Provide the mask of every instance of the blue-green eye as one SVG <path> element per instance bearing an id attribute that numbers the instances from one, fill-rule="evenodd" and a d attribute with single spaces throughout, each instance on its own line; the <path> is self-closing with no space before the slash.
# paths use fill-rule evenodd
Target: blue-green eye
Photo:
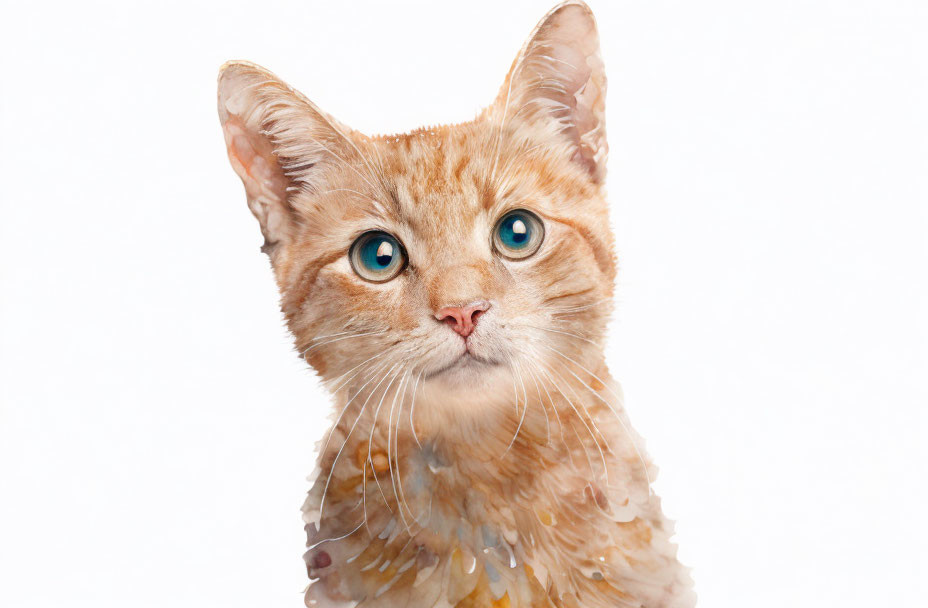
<path id="1" fill-rule="evenodd" d="M 496 249 L 506 257 L 514 259 L 523 259 L 535 253 L 542 243 L 544 236 L 544 225 L 536 215 L 526 210 L 517 210 L 506 213 L 498 222 L 494 230 L 493 239 Z"/>
<path id="2" fill-rule="evenodd" d="M 353 243 L 349 253 L 349 257 L 353 270 L 363 279 L 374 282 L 385 282 L 397 276 L 405 266 L 406 258 L 402 247 L 397 239 L 384 232 L 377 231 L 363 234 Z"/>

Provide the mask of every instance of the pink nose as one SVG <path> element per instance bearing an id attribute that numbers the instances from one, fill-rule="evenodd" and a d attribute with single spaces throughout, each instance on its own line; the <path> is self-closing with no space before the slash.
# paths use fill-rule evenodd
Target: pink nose
<path id="1" fill-rule="evenodd" d="M 462 337 L 467 338 L 474 330 L 479 316 L 489 308 L 489 303 L 485 302 L 475 302 L 469 305 L 461 307 L 445 307 L 436 312 L 435 316 L 439 321 L 443 321 L 452 327 Z"/>

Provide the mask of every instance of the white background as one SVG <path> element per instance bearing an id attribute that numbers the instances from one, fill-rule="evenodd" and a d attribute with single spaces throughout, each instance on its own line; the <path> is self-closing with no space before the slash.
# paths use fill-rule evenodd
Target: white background
<path id="1" fill-rule="evenodd" d="M 470 118 L 493 98 L 516 51 L 550 2 L 271 2 L 2 2 L 0 36 L 0 605 L 14 607 L 86 606 L 299 607 L 305 579 L 299 510 L 328 408 L 326 397 L 293 351 L 276 307 L 277 295 L 241 185 L 227 163 L 215 109 L 215 76 L 222 61 L 241 57 L 266 65 L 345 122 L 372 134 Z M 619 304 L 608 353 L 614 375 L 625 384 L 629 412 L 662 470 L 657 489 L 677 527 L 681 559 L 693 567 L 701 607 L 923 606 L 928 547 L 926 464 L 928 156 L 928 6 L 922 1 L 600 1 L 595 3 L 609 78 L 610 192 L 620 257 Z"/>

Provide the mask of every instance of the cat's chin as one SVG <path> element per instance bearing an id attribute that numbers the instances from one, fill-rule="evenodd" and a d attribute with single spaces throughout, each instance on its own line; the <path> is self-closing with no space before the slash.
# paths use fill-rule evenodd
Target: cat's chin
<path id="1" fill-rule="evenodd" d="M 423 429 L 447 429 L 454 421 L 475 416 L 489 420 L 486 416 L 487 411 L 501 411 L 511 406 L 513 391 L 513 378 L 511 366 L 500 362 L 480 358 L 470 354 L 466 354 L 423 378 L 420 401 L 416 411 L 416 418 L 423 423 Z"/>

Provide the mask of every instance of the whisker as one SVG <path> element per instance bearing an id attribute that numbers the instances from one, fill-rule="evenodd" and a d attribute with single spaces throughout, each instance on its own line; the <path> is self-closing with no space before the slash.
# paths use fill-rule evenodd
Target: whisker
<path id="1" fill-rule="evenodd" d="M 374 380 L 376 374 L 386 366 L 390 361 L 385 361 L 378 365 L 375 365 L 373 369 L 369 370 L 371 376 L 354 394 L 345 405 L 330 430 L 322 449 L 320 450 L 320 454 L 325 454 L 332 436 L 339 425 L 344 415 L 351 404 L 354 400 L 363 390 L 368 384 Z"/>
<path id="2" fill-rule="evenodd" d="M 523 393 L 525 396 L 525 400 L 523 404 L 522 413 L 517 427 L 513 437 L 503 454 L 503 458 L 506 456 L 514 444 L 522 428 L 528 407 L 527 395 L 525 395 L 525 390 L 524 383 L 521 376 L 521 366 L 519 366 L 518 376 L 523 388 Z M 518 395 L 515 396 L 518 403 Z M 518 406 L 517 411 L 518 413 Z"/>
<path id="3" fill-rule="evenodd" d="M 591 479 L 595 478 L 596 474 L 595 468 L 593 464 L 588 451 L 586 450 L 584 440 L 580 436 L 575 426 L 573 421 L 567 421 L 570 427 L 581 446 L 584 447 L 584 454 L 589 466 L 590 474 Z"/>
<path id="4" fill-rule="evenodd" d="M 634 437 L 618 412 L 614 409 L 612 405 L 603 398 L 572 371 L 565 367 L 565 370 L 572 374 L 579 381 L 611 411 L 622 427 L 627 436 L 630 441 L 641 464 L 648 483 L 649 494 L 651 490 L 651 481 L 648 470 L 648 467 L 638 447 Z M 621 402 L 621 398 L 609 387 L 609 385 L 583 366 L 558 350 L 548 346 L 542 345 L 577 366 L 601 384 L 615 396 Z"/>
<path id="5" fill-rule="evenodd" d="M 414 439 L 418 447 L 421 449 L 422 447 L 421 443 L 417 435 L 413 419 L 416 400 L 416 395 L 420 380 L 424 372 L 420 372 L 420 373 L 416 380 L 416 384 L 413 391 L 412 400 L 409 415 L 409 422 L 411 431 Z"/>
<path id="6" fill-rule="evenodd" d="M 434 496 L 430 494 L 429 501 L 429 505 L 428 503 L 426 522 L 429 522 L 431 519 L 432 508 L 432 504 Z M 418 521 L 422 517 L 421 513 L 420 515 L 416 517 L 415 522 L 417 525 L 422 526 L 422 524 Z"/>
<path id="7" fill-rule="evenodd" d="M 537 375 L 533 369 L 530 367 L 526 370 L 530 375 L 536 387 L 536 393 L 538 397 L 538 401 L 540 405 L 545 419 L 546 427 L 546 446 L 550 444 L 550 423 L 548 413 L 541 395 L 541 389 L 538 380 Z"/>
<path id="8" fill-rule="evenodd" d="M 326 542 L 341 540 L 346 538 L 352 535 L 360 529 L 364 524 L 364 522 L 361 523 L 351 531 L 341 536 L 324 539 L 315 543 L 307 548 L 310 552 L 322 544 Z"/>
<path id="9" fill-rule="evenodd" d="M 372 460 L 372 441 L 380 411 L 385 398 L 393 383 L 399 375 L 402 369 L 392 376 L 390 381 L 385 388 L 375 411 L 368 442 L 368 451 L 367 460 L 371 466 L 372 474 L 384 501 L 385 505 L 392 513 L 393 511 L 388 502 L 377 474 L 376 469 Z"/>
<path id="10" fill-rule="evenodd" d="M 381 397 L 380 404 L 375 412 L 368 443 L 368 455 L 363 464 L 362 493 L 362 499 L 364 514 L 364 521 L 367 522 L 367 502 L 366 498 L 367 476 L 367 467 L 370 463 L 371 472 L 377 484 L 385 504 L 392 514 L 393 510 L 388 503 L 376 473 L 376 470 L 372 461 L 371 450 L 371 444 L 376 425 L 380 407 L 389 389 L 399 372 L 397 374 L 393 375 L 390 381 L 386 387 Z M 388 372 L 389 375 L 399 362 Z M 376 391 L 377 386 L 372 393 Z"/>
<path id="11" fill-rule="evenodd" d="M 544 331 L 560 334 L 572 337 L 586 342 L 590 344 L 596 346 L 600 346 L 595 342 L 582 336 L 569 332 L 541 327 L 528 325 L 525 327 L 528 327 L 539 330 Z"/>
<path id="12" fill-rule="evenodd" d="M 353 333 L 354 330 L 350 330 L 346 331 L 336 333 L 320 336 L 313 337 L 309 342 L 314 342 L 320 340 L 339 336 L 348 334 Z"/>
<path id="13" fill-rule="evenodd" d="M 552 313 L 556 316 L 561 315 L 571 314 L 583 311 L 611 302 L 611 298 L 604 298 L 598 301 L 584 305 L 573 307 L 552 309 Z"/>
<path id="14" fill-rule="evenodd" d="M 336 387 L 331 389 L 331 393 L 336 393 L 343 388 L 356 376 L 360 373 L 359 368 L 369 362 L 386 354 L 386 350 L 376 354 L 357 365 L 330 382 L 325 383 L 328 384 L 338 384 L 347 375 L 356 370 L 359 370 Z"/>
<path id="15" fill-rule="evenodd" d="M 556 369 L 551 368 L 566 385 L 577 400 L 577 403 L 586 415 L 586 417 L 589 421 L 589 423 L 602 440 L 603 445 L 606 447 L 606 451 L 612 455 L 616 455 L 610 445 L 607 437 L 599 428 L 594 418 L 587 407 L 583 404 L 583 399 L 570 382 L 558 373 Z"/>
<path id="16" fill-rule="evenodd" d="M 301 353 L 304 358 L 308 352 L 316 348 L 347 339 L 349 339 L 386 333 L 386 330 L 382 330 L 375 332 L 367 332 L 334 338 L 328 341 L 310 346 Z"/>
<path id="17" fill-rule="evenodd" d="M 573 469 L 579 471 L 573 458 L 572 451 L 568 445 L 564 432 L 564 423 L 560 417 L 556 406 L 543 381 L 542 384 L 547 395 L 553 411 L 557 417 L 563 446 Z M 538 364 L 536 368 L 538 372 L 546 377 L 548 381 L 570 406 L 573 410 L 577 417 L 582 418 L 566 394 L 547 372 L 542 365 Z M 596 476 L 594 467 L 585 443 L 580 436 L 572 422 L 570 422 L 570 428 L 582 448 L 589 467 L 591 478 Z M 587 429 L 599 449 L 599 446 L 588 427 Z M 603 456 L 600 448 L 600 455 Z"/>
<path id="18" fill-rule="evenodd" d="M 550 303 L 571 298 L 579 298 L 595 290 L 595 287 L 591 286 L 581 290 L 554 295 L 543 300 L 541 303 L 544 307 L 550 304 Z M 550 287 L 556 286 L 559 282 L 558 278 L 549 284 Z"/>
<path id="19" fill-rule="evenodd" d="M 513 386 L 514 400 L 514 404 L 516 416 L 519 416 L 518 395 L 515 373 L 514 372 L 512 375 Z M 510 354 L 509 360 L 510 369 L 515 372 L 515 364 L 514 360 Z"/>
<path id="20" fill-rule="evenodd" d="M 323 513 L 327 491 L 329 487 L 339 459 L 347 444 L 350 437 L 361 418 L 371 397 L 376 391 L 376 390 L 399 363 L 398 361 L 386 372 L 368 395 L 364 402 L 347 435 L 337 453 L 327 477 L 320 503 L 320 521 Z M 365 509 L 365 523 L 367 520 L 366 507 Z M 366 486 L 365 488 L 365 508 L 366 506 Z M 356 395 L 360 393 L 360 388 L 357 394 Z"/>
<path id="21" fill-rule="evenodd" d="M 395 458 L 390 458 L 391 450 L 389 431 L 388 432 L 388 458 L 391 462 L 390 466 L 391 478 L 399 512 L 408 534 L 412 534 L 408 523 L 405 517 L 403 509 L 404 505 L 412 517 L 413 515 L 405 500 L 402 485 L 399 456 L 399 439 L 398 435 L 400 423 L 402 416 L 402 410 L 405 404 L 407 392 L 410 384 L 409 379 L 411 372 L 407 371 L 404 378 L 405 382 L 399 410 L 393 432 L 394 436 L 393 438 L 392 447 Z M 393 409 L 391 405 L 390 420 L 390 424 L 392 427 Z M 395 462 L 396 474 L 394 477 L 393 468 Z"/>
<path id="22" fill-rule="evenodd" d="M 589 434 L 595 445 L 602 461 L 603 467 L 603 474 L 607 485 L 609 485 L 609 471 L 607 461 L 601 445 L 594 432 L 583 416 L 565 392 L 549 375 L 549 379 L 574 412 Z M 578 402 L 590 418 L 590 421 L 595 428 L 595 423 L 589 413 L 583 405 L 581 399 L 571 387 L 572 392 L 574 392 L 574 397 L 577 398 Z M 569 384 L 555 369 L 544 366 L 543 367 L 554 373 L 569 387 Z M 578 434 L 578 439 L 586 452 L 585 446 Z M 605 439 L 597 426 L 597 430 L 605 443 Z M 571 423 L 571 425 L 576 434 L 576 430 Z M 586 458 L 589 458 L 588 453 Z"/>
<path id="23" fill-rule="evenodd" d="M 392 456 L 392 443 L 391 439 L 393 414 L 398 398 L 399 400 L 401 389 L 405 394 L 404 383 L 408 381 L 409 371 L 405 369 L 395 392 L 393 400 L 390 407 L 387 429 L 387 452 L 388 468 L 390 475 L 391 484 L 398 509 L 400 513 L 401 518 L 408 531 L 408 524 L 406 524 L 405 518 L 399 500 L 399 496 L 397 492 L 393 471 Z"/>
<path id="24" fill-rule="evenodd" d="M 572 467 L 577 470 L 576 464 L 574 461 L 572 452 L 569 448 L 564 432 L 564 423 L 560 416 L 558 410 L 543 378 L 540 383 L 548 399 L 549 403 L 557 421 L 562 442 Z M 550 382 L 551 378 L 541 369 L 537 359 L 539 354 L 532 348 L 532 352 L 536 358 L 536 365 L 535 367 L 537 372 L 546 376 Z M 587 454 L 587 461 L 589 459 Z"/>

